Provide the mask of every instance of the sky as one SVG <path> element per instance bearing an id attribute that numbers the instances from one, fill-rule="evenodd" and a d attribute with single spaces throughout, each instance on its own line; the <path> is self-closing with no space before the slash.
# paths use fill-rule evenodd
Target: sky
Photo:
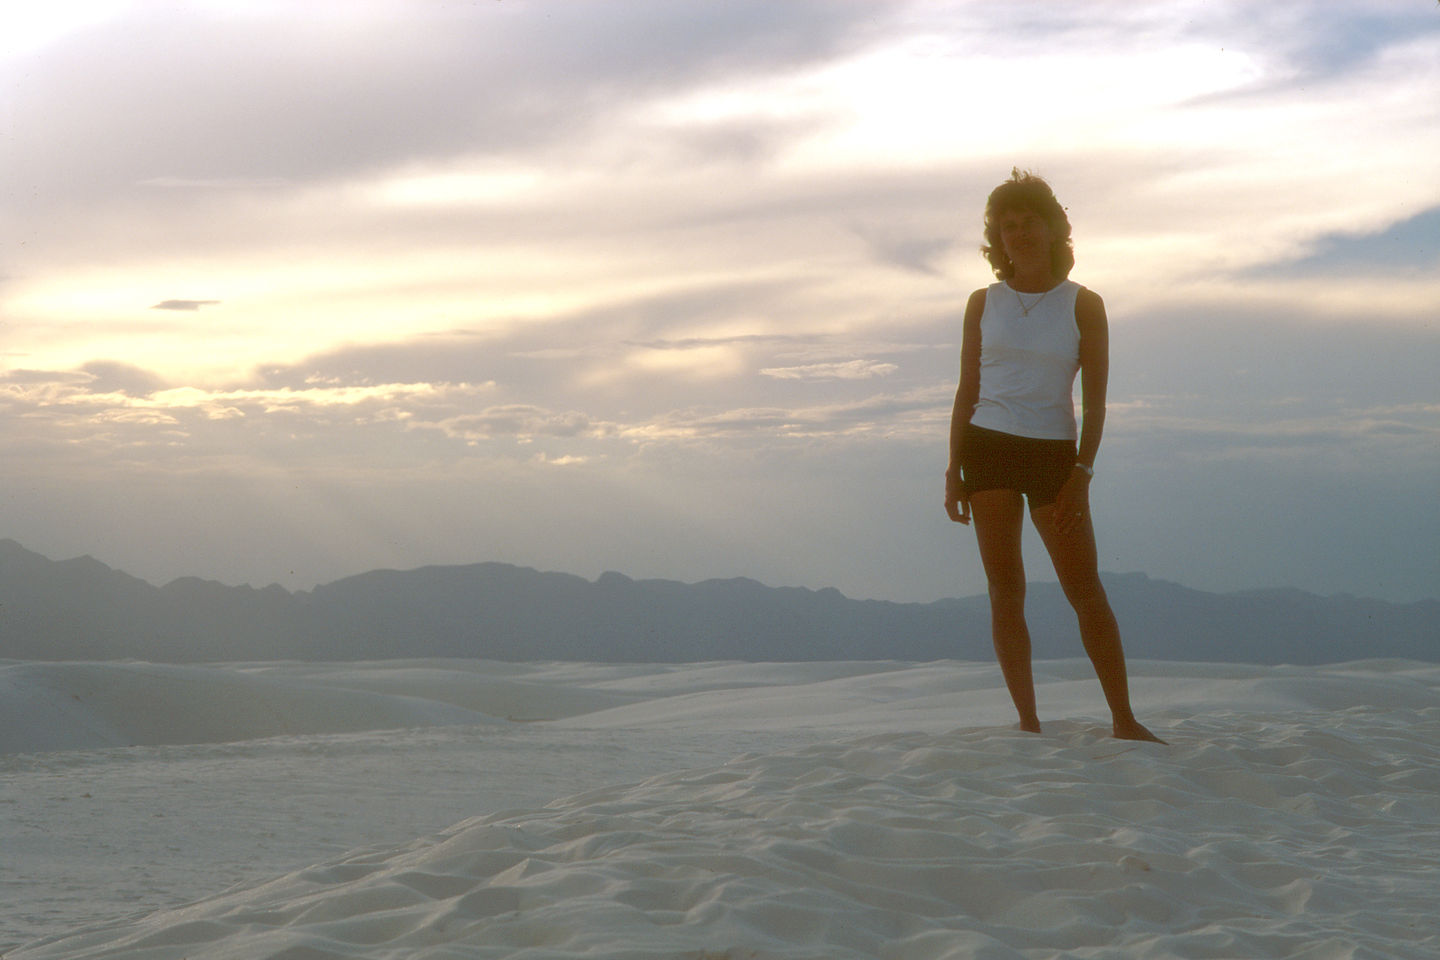
<path id="1" fill-rule="evenodd" d="M 1220 592 L 1280 587 L 1405 601 L 1440 596 L 1440 6 L 1431 0 L 1165 0 L 1151 3 L 786 0 L 371 0 L 77 1 L 5 7 L 0 31 L 0 534 L 55 559 L 87 554 L 158 585 L 180 576 L 301 589 L 371 569 L 498 561 L 595 577 L 604 571 L 688 581 L 733 576 L 908 602 L 984 592 L 972 530 L 948 522 L 941 507 L 962 308 L 970 291 L 994 281 L 979 251 L 984 197 L 1018 165 L 1049 179 L 1073 224 L 1077 280 L 1105 298 L 1112 333 L 1108 419 L 1091 492 L 1102 566 Z M 1031 578 L 1055 579 L 1033 534 L 1025 541 Z"/>

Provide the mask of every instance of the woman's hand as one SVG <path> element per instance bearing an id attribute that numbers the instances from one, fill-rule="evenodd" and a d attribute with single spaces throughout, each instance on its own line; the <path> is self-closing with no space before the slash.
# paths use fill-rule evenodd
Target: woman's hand
<path id="1" fill-rule="evenodd" d="M 1077 467 L 1071 473 L 1059 492 L 1055 505 L 1055 522 L 1057 531 L 1062 534 L 1067 534 L 1075 530 L 1086 521 L 1089 515 L 1088 495 L 1090 480 L 1090 476 Z"/>
<path id="2" fill-rule="evenodd" d="M 968 525 L 970 521 L 970 507 L 969 500 L 959 468 L 950 468 L 946 473 L 945 509 L 952 521 Z"/>

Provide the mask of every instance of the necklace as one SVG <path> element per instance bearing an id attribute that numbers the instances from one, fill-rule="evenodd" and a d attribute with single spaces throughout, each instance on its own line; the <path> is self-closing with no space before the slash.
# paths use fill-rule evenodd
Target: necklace
<path id="1" fill-rule="evenodd" d="M 1011 287 L 1012 291 L 1015 295 L 1022 310 L 1022 316 L 1028 317 L 1031 311 L 1038 306 L 1048 294 L 1050 290 L 1043 291 L 1038 298 L 1032 303 L 1027 306 L 1019 291 Z"/>

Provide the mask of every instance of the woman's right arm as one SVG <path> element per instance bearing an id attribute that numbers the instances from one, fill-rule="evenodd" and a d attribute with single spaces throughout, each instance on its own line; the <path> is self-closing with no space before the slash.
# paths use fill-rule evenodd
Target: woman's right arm
<path id="1" fill-rule="evenodd" d="M 969 504 L 962 480 L 964 434 L 979 397 L 980 361 L 981 347 L 980 320 L 984 311 L 986 291 L 982 289 L 974 292 L 968 301 L 963 322 L 960 377 L 952 412 L 949 447 L 949 463 L 946 473 L 945 509 L 954 522 L 969 523 Z"/>

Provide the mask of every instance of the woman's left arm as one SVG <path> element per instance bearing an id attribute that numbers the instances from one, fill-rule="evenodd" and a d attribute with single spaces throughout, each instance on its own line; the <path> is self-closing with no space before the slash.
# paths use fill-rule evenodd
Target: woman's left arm
<path id="1" fill-rule="evenodd" d="M 1083 287 L 1076 300 L 1076 322 L 1080 334 L 1079 357 L 1082 397 L 1082 422 L 1077 461 L 1092 470 L 1104 429 L 1108 380 L 1108 324 L 1103 301 L 1099 295 Z"/>
<path id="2" fill-rule="evenodd" d="M 1077 297 L 1075 309 L 1076 322 L 1079 333 L 1079 360 L 1082 400 L 1082 418 L 1076 465 L 1061 491 L 1057 503 L 1057 524 L 1061 532 L 1066 531 L 1088 514 L 1088 492 L 1091 475 L 1085 468 L 1093 469 L 1104 428 L 1108 379 L 1108 324 L 1103 301 L 1099 295 L 1083 287 Z"/>

